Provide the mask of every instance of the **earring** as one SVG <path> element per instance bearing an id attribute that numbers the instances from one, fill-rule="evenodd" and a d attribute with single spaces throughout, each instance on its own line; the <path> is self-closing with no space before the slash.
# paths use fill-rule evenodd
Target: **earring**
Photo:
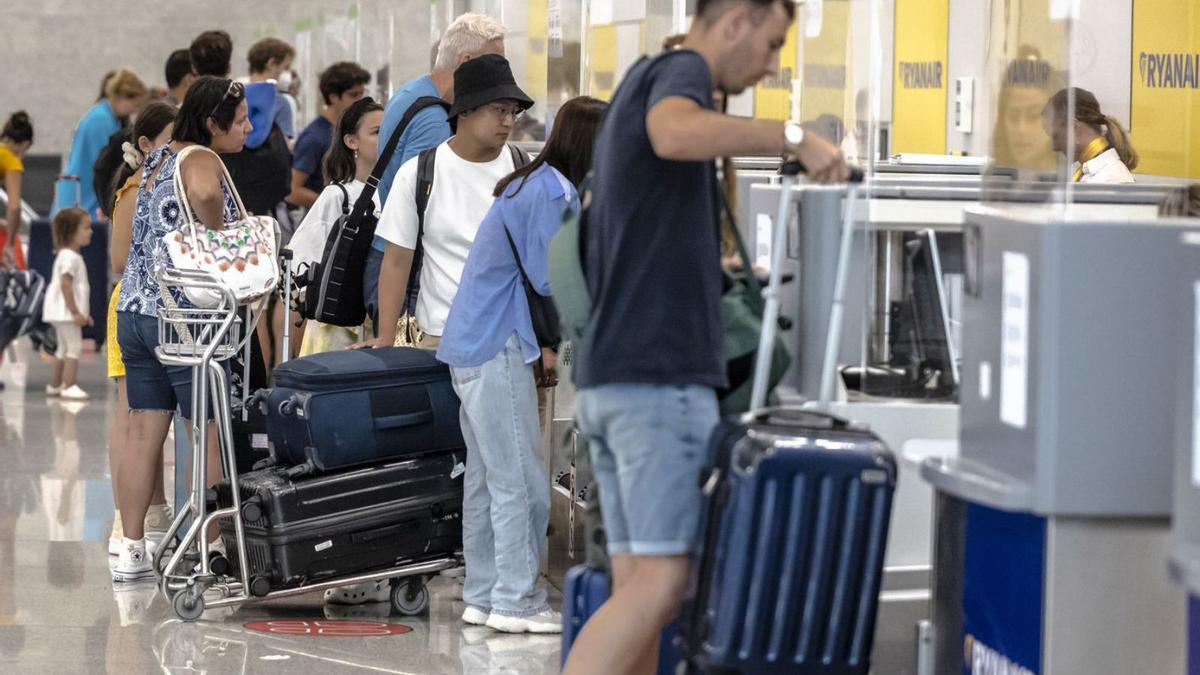
<path id="1" fill-rule="evenodd" d="M 359 155 L 358 150 L 354 150 L 353 156 L 355 160 L 357 160 Z"/>

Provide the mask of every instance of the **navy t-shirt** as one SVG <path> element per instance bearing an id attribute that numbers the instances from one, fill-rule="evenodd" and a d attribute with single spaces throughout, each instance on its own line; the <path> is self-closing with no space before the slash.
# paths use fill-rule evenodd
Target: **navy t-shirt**
<path id="1" fill-rule="evenodd" d="M 324 116 L 318 116 L 306 126 L 297 139 L 293 151 L 293 169 L 306 173 L 308 177 L 303 186 L 319 194 L 325 186 L 322 167 L 323 159 L 332 144 L 333 126 Z"/>
<path id="2" fill-rule="evenodd" d="M 585 269 L 595 307 L 587 329 L 588 337 L 580 347 L 574 376 L 577 386 L 585 388 L 607 384 L 638 383 L 724 387 L 726 383 L 720 315 L 722 285 L 715 166 L 711 161 L 683 162 L 662 160 L 653 151 L 646 130 L 646 113 L 666 97 L 685 97 L 711 110 L 713 83 L 706 61 L 695 51 L 679 50 L 637 62 L 614 95 L 597 139 L 594 160 L 593 198 L 585 240 Z"/>

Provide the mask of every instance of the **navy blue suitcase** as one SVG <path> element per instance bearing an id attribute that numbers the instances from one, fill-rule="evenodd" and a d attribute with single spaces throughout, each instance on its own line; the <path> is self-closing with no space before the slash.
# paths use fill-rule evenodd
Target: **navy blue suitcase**
<path id="1" fill-rule="evenodd" d="M 811 410 L 775 408 L 757 414 L 748 422 L 731 418 L 720 423 L 712 439 L 715 466 L 705 486 L 706 504 L 702 555 L 686 610 L 690 670 L 753 673 L 868 674 L 887 536 L 897 472 L 893 455 L 873 433 L 833 416 Z"/>
<path id="2" fill-rule="evenodd" d="M 579 635 L 587 621 L 607 600 L 610 594 L 610 580 L 607 571 L 583 565 L 570 567 L 565 576 L 563 590 L 563 623 L 561 660 L 564 665 L 572 645 Z M 658 675 L 674 675 L 677 665 L 682 659 L 682 653 L 676 639 L 679 629 L 678 622 L 673 622 L 664 628 L 661 639 L 658 671 Z"/>
<path id="3" fill-rule="evenodd" d="M 383 348 L 370 350 L 344 350 L 322 353 L 288 361 L 274 369 L 274 385 L 267 398 L 267 432 L 272 456 L 280 465 L 307 466 L 315 473 L 362 465 L 435 451 L 457 450 L 465 448 L 459 421 L 459 400 L 453 389 L 448 366 L 437 361 L 432 351 L 410 348 Z"/>

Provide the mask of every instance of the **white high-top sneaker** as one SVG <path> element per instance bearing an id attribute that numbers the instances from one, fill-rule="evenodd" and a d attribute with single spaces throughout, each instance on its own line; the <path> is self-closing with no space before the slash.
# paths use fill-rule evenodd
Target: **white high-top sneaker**
<path id="1" fill-rule="evenodd" d="M 152 554 L 147 548 L 147 543 L 145 539 L 137 540 L 123 538 L 121 551 L 116 565 L 111 571 L 113 583 L 127 583 L 154 579 L 155 575 L 152 565 Z"/>

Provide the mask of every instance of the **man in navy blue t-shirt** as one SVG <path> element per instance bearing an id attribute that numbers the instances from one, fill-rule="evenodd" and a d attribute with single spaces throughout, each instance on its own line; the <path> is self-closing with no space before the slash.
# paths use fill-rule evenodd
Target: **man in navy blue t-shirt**
<path id="1" fill-rule="evenodd" d="M 286 199 L 291 205 L 308 208 L 312 206 L 325 185 L 322 166 L 323 159 L 332 143 L 333 131 L 343 112 L 364 95 L 366 86 L 370 79 L 370 74 L 358 64 L 350 62 L 339 62 L 330 66 L 320 74 L 319 87 L 325 106 L 323 113 L 307 125 L 297 138 L 293 152 L 291 192 Z"/>
<path id="2" fill-rule="evenodd" d="M 814 181 L 845 181 L 849 171 L 835 146 L 793 124 L 731 117 L 712 111 L 714 89 L 735 95 L 775 72 L 795 10 L 791 0 L 698 0 L 695 23 L 680 49 L 634 65 L 616 92 L 596 143 L 592 205 L 586 237 L 586 272 L 595 307 L 576 361 L 577 422 L 589 440 L 612 562 L 614 594 L 587 624 L 570 654 L 565 673 L 653 673 L 660 629 L 677 614 L 687 579 L 702 502 L 697 479 L 707 459 L 707 440 L 719 417 L 715 390 L 726 383 L 719 304 L 722 291 L 718 189 L 714 161 L 718 157 L 753 155 L 799 156 Z"/>

